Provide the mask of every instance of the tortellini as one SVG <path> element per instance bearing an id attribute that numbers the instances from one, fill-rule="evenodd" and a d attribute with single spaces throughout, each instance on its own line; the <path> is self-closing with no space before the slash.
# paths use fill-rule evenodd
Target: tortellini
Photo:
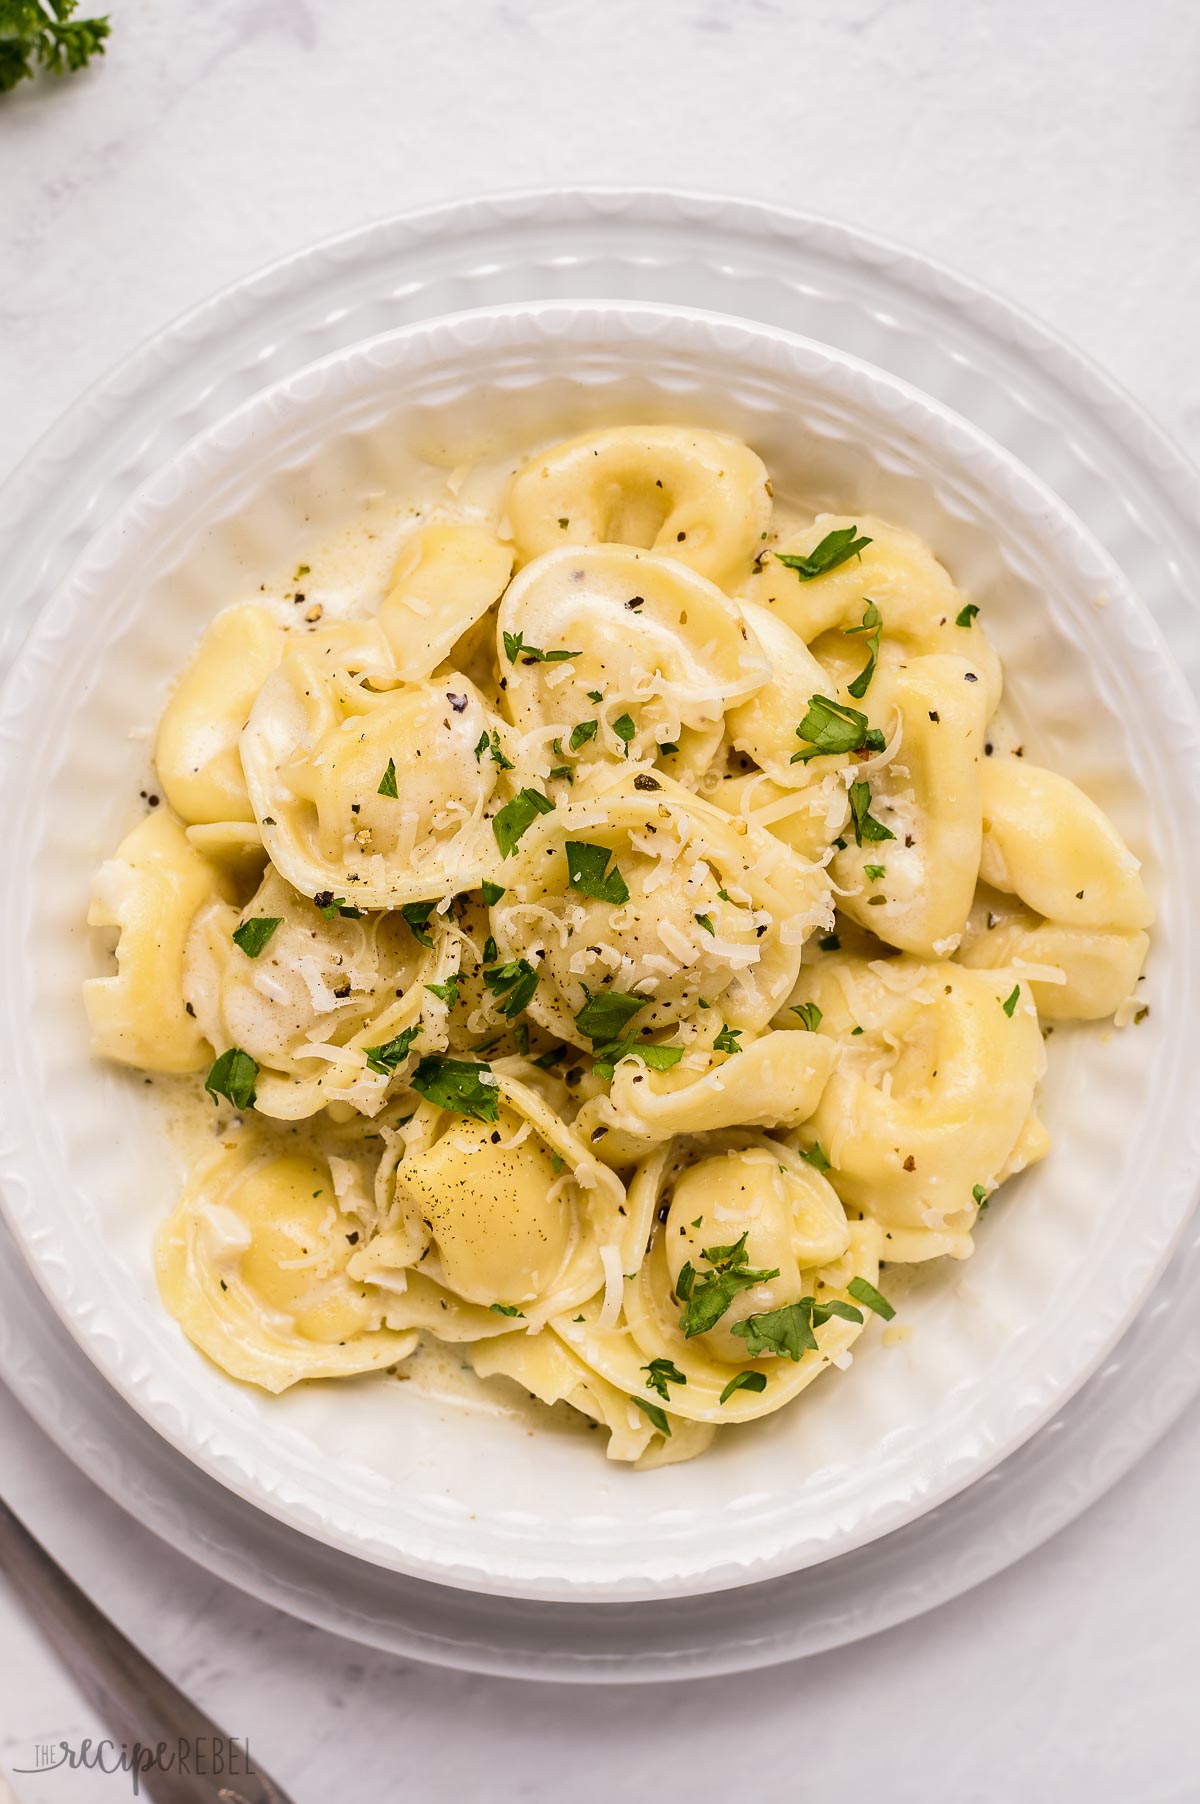
<path id="1" fill-rule="evenodd" d="M 309 894 L 334 890 L 366 908 L 398 907 L 477 885 L 486 866 L 485 811 L 495 788 L 497 762 L 476 750 L 495 722 L 475 684 L 452 669 L 429 681 L 405 683 L 395 676 L 386 644 L 378 633 L 335 627 L 291 644 L 258 695 L 242 741 L 242 757 L 254 810 L 270 859 L 293 887 Z"/>
<path id="2" fill-rule="evenodd" d="M 669 426 L 614 427 L 553 446 L 517 471 L 508 492 L 507 513 L 522 563 L 560 545 L 587 546 L 608 542 L 664 552 L 722 587 L 733 587 L 747 576 L 770 520 L 770 484 L 763 463 L 747 446 L 729 435 Z"/>
<path id="3" fill-rule="evenodd" d="M 393 1365 L 413 1352 L 418 1337 L 412 1332 L 394 1333 L 384 1326 L 386 1294 L 354 1281 L 345 1269 L 364 1225 L 356 1214 L 340 1207 L 331 1162 L 312 1146 L 279 1146 L 251 1129 L 248 1136 L 224 1147 L 194 1177 L 177 1208 L 159 1230 L 156 1252 L 157 1277 L 164 1299 L 194 1344 L 233 1377 L 277 1393 L 303 1379 L 340 1377 Z"/>
<path id="4" fill-rule="evenodd" d="M 538 1403 L 595 1430 L 610 1459 L 645 1469 L 698 1455 L 721 1428 L 773 1414 L 828 1369 L 883 1358 L 868 1322 L 903 1305 L 904 1265 L 971 1254 L 996 1188 L 1049 1153 L 1037 1095 L 1051 1022 L 1138 1019 L 1152 907 L 1136 861 L 1100 808 L 1070 781 L 1007 750 L 999 663 L 975 604 L 912 531 L 872 517 L 779 510 L 758 454 L 729 435 L 680 425 L 617 425 L 479 471 L 372 513 L 360 585 L 321 553 L 217 614 L 165 709 L 145 816 L 98 873 L 89 915 L 117 962 L 85 987 L 95 1049 L 122 1064 L 178 1076 L 203 1107 L 205 1149 L 157 1240 L 159 1290 L 187 1336 L 233 1378 L 271 1390 L 396 1367 L 413 1383 L 446 1362 L 493 1388 L 492 1408 Z"/>
<path id="5" fill-rule="evenodd" d="M 725 708 L 762 687 L 772 667 L 741 612 L 719 589 L 674 559 L 606 544 L 584 549 L 568 546 L 548 552 L 524 568 L 506 592 L 497 617 L 505 712 L 523 738 L 542 750 L 546 769 L 565 760 L 571 766 L 603 759 L 660 759 L 673 774 L 702 771 L 710 762 L 722 736 Z M 560 755 L 544 757 L 557 744 Z"/>

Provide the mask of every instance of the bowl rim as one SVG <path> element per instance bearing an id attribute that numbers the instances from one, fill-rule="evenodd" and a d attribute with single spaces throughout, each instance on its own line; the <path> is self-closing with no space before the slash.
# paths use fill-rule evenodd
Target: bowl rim
<path id="1" fill-rule="evenodd" d="M 716 312 L 664 303 L 597 299 L 512 302 L 469 309 L 407 324 L 341 348 L 272 383 L 184 445 L 155 471 L 91 538 L 33 625 L 0 691 L 0 799 L 13 779 L 15 760 L 3 754 L 20 746 L 12 725 L 32 703 L 22 692 L 24 676 L 40 645 L 79 605 L 79 589 L 88 571 L 102 568 L 110 548 L 171 482 L 186 484 L 188 469 L 219 461 L 258 431 L 269 431 L 273 409 L 305 411 L 308 386 L 329 373 L 349 376 L 363 360 L 444 340 L 455 355 L 490 344 L 503 326 L 565 341 L 587 323 L 619 324 L 630 337 L 651 336 L 669 326 L 709 335 L 711 351 L 732 352 L 758 375 L 772 376 L 767 348 L 794 367 L 806 356 L 820 358 L 830 372 L 853 376 L 890 395 L 923 421 L 983 454 L 994 469 L 1003 469 L 1105 574 L 1106 585 L 1133 612 L 1161 679 L 1168 685 L 1173 718 L 1186 726 L 1186 742 L 1175 745 L 1175 758 L 1192 774 L 1192 800 L 1200 790 L 1200 714 L 1153 618 L 1109 556 L 1074 513 L 1022 462 L 951 408 L 900 378 L 849 353 L 786 329 Z M 1200 1149 L 1191 1148 L 1186 1178 L 1176 1181 L 1188 1193 L 1171 1238 L 1160 1246 L 1154 1271 L 1123 1315 L 1064 1384 L 965 1476 L 898 1509 L 868 1530 L 806 1560 L 783 1554 L 679 1582 L 625 1583 L 561 1581 L 534 1584 L 481 1569 L 407 1557 L 381 1560 L 357 1538 L 347 1539 L 281 1507 L 278 1483 L 265 1490 L 239 1483 L 215 1451 L 198 1447 L 183 1426 L 123 1380 L 90 1318 L 87 1298 L 77 1298 L 27 1231 L 30 1224 L 13 1202 L 14 1184 L 0 1183 L 0 1204 L 42 1290 L 89 1359 L 150 1424 L 190 1460 L 276 1518 L 356 1555 L 441 1583 L 525 1597 L 636 1599 L 703 1592 L 749 1583 L 835 1556 L 913 1520 L 979 1477 L 1029 1436 L 1082 1385 L 1118 1338 L 1185 1228 L 1200 1175 Z M 20 1125 L 9 1117 L 9 1084 L 0 1093 L 6 1162 L 20 1142 Z M 0 1035 L 0 1070 L 11 1068 L 7 1028 Z M 338 437 L 348 429 L 344 419 L 329 435 Z"/>

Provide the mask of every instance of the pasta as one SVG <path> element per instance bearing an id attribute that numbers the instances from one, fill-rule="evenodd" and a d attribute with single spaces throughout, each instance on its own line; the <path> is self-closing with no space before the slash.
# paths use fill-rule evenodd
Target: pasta
<path id="1" fill-rule="evenodd" d="M 613 1459 L 643 1469 L 697 1456 L 723 1431 L 776 1412 L 861 1348 L 873 1314 L 890 1318 L 904 1265 L 969 1256 L 997 1189 L 1051 1148 L 1037 1105 L 1050 1023 L 1134 1019 L 1153 910 L 1136 861 L 1107 817 L 1073 781 L 1002 748 L 1000 663 L 975 605 L 913 532 L 861 514 L 803 518 L 777 503 L 758 455 L 728 435 L 686 427 L 620 425 L 543 448 L 509 473 L 492 509 L 448 498 L 402 517 L 379 581 L 349 591 L 300 565 L 292 588 L 218 613 L 166 705 L 154 744 L 159 796 L 96 875 L 88 919 L 108 943 L 84 1001 L 98 1055 L 178 1082 L 220 1113 L 156 1242 L 159 1291 L 188 1338 L 233 1379 L 268 1389 L 410 1367 L 435 1343 L 461 1346 L 479 1383 L 587 1419 Z"/>

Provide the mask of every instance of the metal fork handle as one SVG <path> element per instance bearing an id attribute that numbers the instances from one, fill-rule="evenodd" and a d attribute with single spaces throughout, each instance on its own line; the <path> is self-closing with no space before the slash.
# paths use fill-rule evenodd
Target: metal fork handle
<path id="1" fill-rule="evenodd" d="M 131 1644 L 47 1553 L 9 1508 L 0 1500 L 0 1569 L 83 1692 L 114 1742 L 153 1753 L 163 1743 L 169 1756 L 177 1756 L 180 1746 L 211 1748 L 221 1742 L 228 1751 L 232 1741 Z M 262 1771 L 203 1775 L 179 1769 L 174 1761 L 169 1769 L 156 1763 L 141 1767 L 140 1790 L 157 1804 L 292 1804 L 286 1794 Z"/>

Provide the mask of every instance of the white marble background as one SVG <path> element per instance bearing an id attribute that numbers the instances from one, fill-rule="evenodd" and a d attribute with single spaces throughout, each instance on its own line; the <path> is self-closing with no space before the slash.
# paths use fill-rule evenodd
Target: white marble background
<path id="1" fill-rule="evenodd" d="M 1050 321 L 1110 369 L 1194 451 L 1200 448 L 1200 9 L 1181 0 L 605 0 L 111 0 L 115 38 L 97 71 L 0 99 L 0 474 L 86 385 L 172 315 L 231 278 L 304 242 L 389 212 L 474 192 L 559 180 L 682 184 L 790 203 L 886 233 L 981 278 Z M 1200 1407 L 1102 1504 L 1020 1567 L 952 1605 L 858 1647 L 762 1675 L 682 1686 L 583 1692 L 454 1675 L 372 1654 L 249 1602 L 172 1554 L 89 1487 L 0 1392 L 3 1489 L 116 1621 L 292 1791 L 297 1804 L 329 1799 L 606 1804 L 614 1797 L 769 1798 L 795 1804 L 860 1787 L 898 1804 L 1193 1804 L 1200 1796 L 1194 1729 L 1200 1647 Z M 7 1594 L 0 1589 L 0 1769 L 31 1764 L 33 1743 L 99 1733 L 99 1725 Z M 25 1804 L 128 1797 L 127 1780 L 58 1774 L 12 1781 Z"/>

